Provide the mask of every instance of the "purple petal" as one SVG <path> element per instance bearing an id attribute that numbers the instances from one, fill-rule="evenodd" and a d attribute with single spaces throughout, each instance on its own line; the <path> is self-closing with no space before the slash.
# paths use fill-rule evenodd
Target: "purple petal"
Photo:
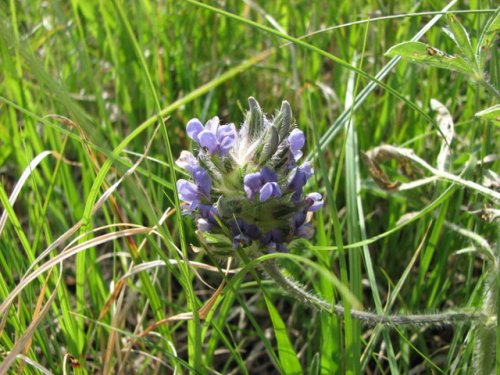
<path id="1" fill-rule="evenodd" d="M 199 205 L 198 206 L 198 211 L 201 217 L 207 220 L 212 224 L 217 224 L 217 220 L 214 219 L 219 216 L 216 208 L 210 205 L 205 204 L 201 204 Z"/>
<path id="2" fill-rule="evenodd" d="M 193 179 L 198 189 L 205 197 L 209 198 L 210 196 L 211 184 L 211 180 L 209 175 L 204 169 L 200 167 L 200 168 L 196 169 L 193 174 Z"/>
<path id="3" fill-rule="evenodd" d="M 289 179 L 288 183 L 288 187 L 292 190 L 301 193 L 303 187 L 306 183 L 308 178 L 307 179 L 307 174 L 300 168 L 296 168 L 294 172 Z"/>
<path id="4" fill-rule="evenodd" d="M 302 164 L 303 165 L 299 167 L 305 174 L 307 179 L 309 179 L 313 174 L 313 170 L 311 164 L 308 162 L 306 162 Z"/>
<path id="5" fill-rule="evenodd" d="M 204 129 L 204 128 L 201 122 L 197 118 L 193 118 L 195 119 L 190 120 L 187 125 L 186 128 L 187 133 L 189 137 L 197 142 L 199 142 L 199 140 L 198 136 Z"/>
<path id="6" fill-rule="evenodd" d="M 223 142 L 221 141 L 226 137 L 230 137 L 235 138 L 236 136 L 236 130 L 234 124 L 229 124 L 225 125 L 219 126 L 216 132 L 217 138 L 219 142 Z"/>
<path id="7" fill-rule="evenodd" d="M 291 224 L 292 233 L 295 233 L 296 231 L 301 225 L 305 223 L 307 217 L 306 213 L 302 212 L 298 212 L 292 217 Z"/>
<path id="8" fill-rule="evenodd" d="M 312 168 L 310 163 L 305 163 L 300 167 L 295 168 L 288 178 L 288 188 L 294 191 L 293 199 L 298 200 L 302 193 L 302 189 L 305 185 L 308 179 L 312 176 L 313 172 Z"/>
<path id="9" fill-rule="evenodd" d="M 245 244 L 249 244 L 253 240 L 257 240 L 260 236 L 260 232 L 257 226 L 252 224 L 248 224 L 241 219 L 239 219 L 231 223 L 231 227 L 233 236 L 233 248 L 238 248 L 241 243 Z"/>
<path id="10" fill-rule="evenodd" d="M 236 139 L 237 138 L 228 136 L 229 137 L 225 137 L 221 143 L 220 141 L 219 147 L 220 151 L 220 155 L 223 156 L 227 155 L 234 145 Z"/>
<path id="11" fill-rule="evenodd" d="M 291 152 L 293 153 L 294 159 L 296 161 L 298 160 L 303 156 L 303 152 L 299 150 Z"/>
<path id="12" fill-rule="evenodd" d="M 288 139 L 290 146 L 291 151 L 295 154 L 295 152 L 300 150 L 305 144 L 305 138 L 304 134 L 301 130 L 297 129 L 294 129 L 290 134 L 288 138 Z"/>
<path id="13" fill-rule="evenodd" d="M 198 136 L 200 145 L 207 148 L 210 154 L 214 154 L 217 150 L 218 143 L 215 134 L 207 130 L 203 130 Z"/>
<path id="14" fill-rule="evenodd" d="M 261 178 L 263 183 L 266 182 L 277 182 L 277 177 L 276 173 L 267 167 L 263 167 L 260 172 Z"/>
<path id="15" fill-rule="evenodd" d="M 277 245 L 277 251 L 281 253 L 288 253 L 289 251 L 288 247 L 285 245 L 281 243 Z"/>
<path id="16" fill-rule="evenodd" d="M 196 169 L 200 167 L 196 159 L 193 154 L 189 152 L 184 150 L 185 151 L 182 151 L 179 158 L 175 162 L 179 167 L 184 169 L 193 174 Z"/>
<path id="17" fill-rule="evenodd" d="M 257 194 L 262 186 L 261 178 L 261 174 L 259 173 L 248 173 L 244 178 L 244 189 L 246 193 L 248 198 L 250 199 Z"/>
<path id="18" fill-rule="evenodd" d="M 264 234 L 261 239 L 261 243 L 265 245 L 268 244 L 274 243 L 274 244 L 283 242 L 284 241 L 284 237 L 282 231 L 278 229 L 274 229 Z"/>
<path id="19" fill-rule="evenodd" d="M 182 179 L 181 179 L 177 181 L 177 188 L 179 195 L 180 199 L 189 203 L 195 202 L 199 201 L 199 196 L 198 189 L 196 185 L 186 180 Z"/>
<path id="20" fill-rule="evenodd" d="M 217 133 L 217 132 L 219 125 L 219 118 L 216 116 L 211 119 L 205 124 L 205 130 L 206 130 L 214 134 L 215 136 Z"/>
<path id="21" fill-rule="evenodd" d="M 217 129 L 217 138 L 219 145 L 221 156 L 225 156 L 230 150 L 233 146 L 236 140 L 237 133 L 234 124 L 230 124 L 221 126 Z"/>
<path id="22" fill-rule="evenodd" d="M 260 232 L 257 226 L 253 224 L 249 224 L 244 221 L 245 220 L 239 219 L 238 220 L 232 223 L 232 231 L 234 235 L 242 234 L 253 240 L 258 239 L 260 236 Z"/>
<path id="23" fill-rule="evenodd" d="M 283 194 L 281 194 L 281 190 L 279 186 L 276 182 L 268 182 L 264 184 L 264 185 L 260 190 L 260 201 L 263 202 L 268 200 L 269 198 L 274 197 L 279 197 Z"/>
<path id="24" fill-rule="evenodd" d="M 313 211 L 311 212 L 317 211 L 323 206 L 324 202 L 322 199 L 322 195 L 316 192 L 312 193 L 308 194 L 305 199 L 306 204 L 309 206 L 307 211 Z"/>
<path id="25" fill-rule="evenodd" d="M 189 204 L 182 207 L 182 215 L 188 215 L 192 214 L 194 210 L 198 207 L 199 204 L 198 201 L 196 201 L 189 203 Z"/>

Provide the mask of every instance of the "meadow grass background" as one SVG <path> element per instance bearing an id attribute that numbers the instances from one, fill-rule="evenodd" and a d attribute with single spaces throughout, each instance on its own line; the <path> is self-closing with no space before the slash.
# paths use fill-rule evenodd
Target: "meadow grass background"
<path id="1" fill-rule="evenodd" d="M 376 85 L 356 109 L 344 112 L 388 60 L 384 54 L 391 46 L 414 37 L 448 3 L 441 1 L 208 1 L 204 3 L 231 14 L 221 14 L 190 1 L 7 1 L 0 4 L 0 200 L 4 214 L 0 227 L 0 302 L 6 310 L 0 316 L 0 361 L 12 373 L 199 373 L 471 373 L 476 333 L 469 324 L 437 327 L 369 327 L 312 310 L 284 295 L 258 270 L 225 275 L 226 262 L 191 250 L 190 244 L 199 245 L 192 220 L 181 216 L 174 189 L 174 159 L 191 144 L 183 128 L 193 116 L 205 121 L 218 114 L 224 122 L 242 123 L 249 96 L 254 96 L 270 116 L 283 100 L 290 101 L 297 123 L 307 136 L 307 155 L 317 170 L 307 190 L 322 192 L 326 198 L 324 209 L 313 218 L 317 234 L 310 243 L 298 242 L 279 263 L 290 275 L 329 301 L 356 304 L 336 287 L 343 282 L 363 309 L 384 313 L 408 313 L 481 308 L 489 266 L 484 248 L 496 248 L 498 223 L 490 222 L 479 214 L 494 203 L 476 192 L 441 180 L 409 191 L 386 192 L 375 184 L 361 160 L 361 153 L 383 144 L 409 147 L 434 166 L 442 143 L 429 101 L 436 98 L 448 108 L 457 127 L 447 171 L 482 184 L 487 170 L 498 171 L 498 130 L 473 114 L 495 103 L 489 92 L 457 73 L 398 62 L 383 81 L 393 92 Z M 493 1 L 456 2 L 451 8 L 475 39 L 492 12 Z M 446 24 L 441 18 L 420 40 L 454 53 L 456 47 L 440 28 Z M 491 84 L 498 86 L 498 62 L 494 48 L 488 66 Z M 222 292 L 207 314 L 197 312 L 225 280 Z M 401 217 L 431 207 L 408 225 L 400 225 Z M 285 36 L 300 37 L 330 27 L 335 27 L 288 45 Z M 391 179 L 406 181 L 390 162 L 386 168 Z M 154 324 L 178 315 L 193 318 Z M 365 73 L 365 78 L 353 72 L 353 67 Z"/>

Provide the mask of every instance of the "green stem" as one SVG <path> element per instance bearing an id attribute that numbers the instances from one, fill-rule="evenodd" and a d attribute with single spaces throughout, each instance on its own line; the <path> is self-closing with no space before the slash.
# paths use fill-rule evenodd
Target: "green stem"
<path id="1" fill-rule="evenodd" d="M 404 325 L 450 325 L 462 322 L 476 323 L 485 321 L 486 317 L 483 313 L 449 312 L 431 314 L 401 315 L 378 315 L 373 313 L 351 309 L 350 313 L 352 317 L 359 320 L 368 325 L 382 324 L 387 326 Z M 260 265 L 267 274 L 289 295 L 297 299 L 303 303 L 324 312 L 333 313 L 341 317 L 345 314 L 344 306 L 338 304 L 333 306 L 329 303 L 305 290 L 294 280 L 284 276 L 274 260 L 266 260 Z"/>
<path id="2" fill-rule="evenodd" d="M 500 96 L 500 91 L 492 84 L 486 80 L 484 79 L 483 78 L 480 82 L 481 85 L 485 88 L 492 94 L 497 98 L 499 98 Z"/>

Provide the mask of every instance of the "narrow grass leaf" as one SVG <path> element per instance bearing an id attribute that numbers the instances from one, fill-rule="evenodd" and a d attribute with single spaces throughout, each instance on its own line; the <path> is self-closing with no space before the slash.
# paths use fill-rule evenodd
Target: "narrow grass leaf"
<path id="1" fill-rule="evenodd" d="M 36 318 L 33 319 L 30 324 L 26 330 L 22 335 L 16 342 L 9 352 L 0 364 L 0 373 L 4 374 L 8 371 L 11 366 L 20 352 L 25 349 L 35 333 L 36 330 L 45 316 L 49 310 L 57 294 L 57 289 L 61 280 L 62 272 L 59 272 L 59 277 L 53 291 L 50 296 L 47 302 L 39 312 Z"/>
<path id="2" fill-rule="evenodd" d="M 279 313 L 267 296 L 264 296 L 266 303 L 272 322 L 277 343 L 279 357 L 284 373 L 288 375 L 297 374 L 302 374 L 303 372 L 296 352 L 291 342 L 287 333 L 287 329 Z"/>

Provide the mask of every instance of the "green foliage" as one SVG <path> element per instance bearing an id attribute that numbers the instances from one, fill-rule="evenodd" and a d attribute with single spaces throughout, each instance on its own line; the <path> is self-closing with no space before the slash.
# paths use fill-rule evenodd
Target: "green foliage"
<path id="1" fill-rule="evenodd" d="M 485 70 L 486 66 L 486 58 L 497 35 L 500 28 L 500 7 L 496 11 L 487 22 L 481 31 L 479 39 L 475 42 L 472 41 L 467 30 L 453 14 L 446 14 L 447 27 L 442 29 L 454 42 L 459 51 L 457 54 L 453 55 L 438 49 L 431 45 L 419 42 L 403 42 L 392 47 L 386 52 L 386 56 L 393 57 L 398 55 L 412 62 L 433 67 L 456 71 L 469 76 L 472 80 L 484 85 L 492 91 L 496 97 L 500 97 L 500 92 L 488 82 L 488 75 Z"/>
<path id="2" fill-rule="evenodd" d="M 490 348 L 494 347 L 494 330 L 478 331 L 459 324 L 453 328 L 408 327 L 393 330 L 381 325 L 366 327 L 345 313 L 345 319 L 306 307 L 281 292 L 257 267 L 258 261 L 226 263 L 195 235 L 193 222 L 180 214 L 174 180 L 182 175 L 172 162 L 191 145 L 185 134 L 185 123 L 194 116 L 204 121 L 218 114 L 224 122 L 244 118 L 247 97 L 254 95 L 264 109 L 275 108 L 288 99 L 299 128 L 307 134 L 306 156 L 317 169 L 306 191 L 321 191 L 326 200 L 325 208 L 315 216 L 316 238 L 291 244 L 291 254 L 272 254 L 282 269 L 307 289 L 331 303 L 384 315 L 456 309 L 481 311 L 491 256 L 497 255 L 498 204 L 487 193 L 498 189 L 498 126 L 497 90 L 500 72 L 495 44 L 500 23 L 498 10 L 484 9 L 484 3 L 472 2 L 470 10 L 447 4 L 445 14 L 432 2 L 391 1 L 387 2 L 317 1 L 130 1 L 9 1 L 0 3 L 0 371 L 12 373 L 273 373 L 280 371 L 321 374 L 355 372 L 406 373 L 417 371 L 471 374 L 477 337 L 487 333 Z M 375 184 L 360 156 L 384 143 L 409 150 L 433 167 L 444 145 L 429 105 L 433 97 L 443 103 L 453 119 L 456 136 L 449 145 L 449 157 L 441 177 L 407 190 L 384 190 Z M 407 187 L 435 174 L 426 168 L 408 175 L 395 158 L 379 163 L 388 180 Z M 387 51 L 440 69 L 420 69 L 393 59 L 388 66 L 383 52 Z M 400 43 L 422 32 L 425 24 L 429 30 L 411 42 Z M 445 34 L 436 22 L 447 22 Z"/>
<path id="3" fill-rule="evenodd" d="M 466 74 L 474 74 L 474 69 L 466 59 L 459 55 L 450 55 L 442 51 L 421 42 L 405 42 L 392 47 L 386 54 L 389 58 L 398 55 L 410 59 L 410 61 L 420 63 L 424 65 L 456 71 Z"/>
<path id="4" fill-rule="evenodd" d="M 270 300 L 266 296 L 265 298 L 266 304 L 273 324 L 273 328 L 276 336 L 277 345 L 280 361 L 284 374 L 303 374 L 301 366 L 294 348 L 288 336 L 286 326 L 277 310 Z"/>
<path id="5" fill-rule="evenodd" d="M 498 104 L 488 108 L 476 113 L 475 116 L 483 119 L 490 120 L 497 126 L 500 126 L 500 104 Z"/>

